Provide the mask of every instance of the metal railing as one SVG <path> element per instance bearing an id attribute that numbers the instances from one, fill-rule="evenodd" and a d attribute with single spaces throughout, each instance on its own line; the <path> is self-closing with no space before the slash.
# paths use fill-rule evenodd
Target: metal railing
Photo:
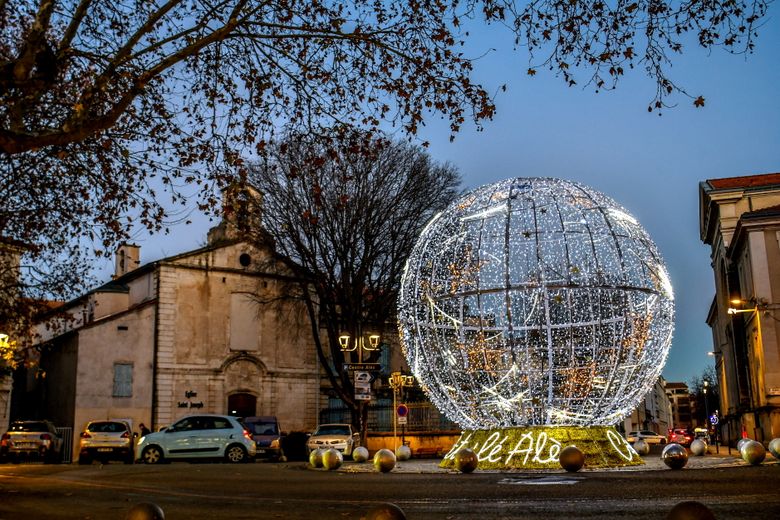
<path id="1" fill-rule="evenodd" d="M 405 432 L 455 431 L 460 429 L 456 424 L 445 417 L 430 403 L 426 402 L 419 403 L 405 403 L 409 410 Z M 368 421 L 368 430 L 376 432 L 393 432 L 393 418 L 396 412 L 391 404 L 369 404 Z M 345 406 L 331 406 L 320 411 L 319 418 L 320 424 L 333 423 L 351 423 L 351 410 Z"/>

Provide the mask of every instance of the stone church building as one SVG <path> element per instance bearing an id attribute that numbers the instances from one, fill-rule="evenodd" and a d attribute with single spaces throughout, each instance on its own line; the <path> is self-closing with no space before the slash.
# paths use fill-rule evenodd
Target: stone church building
<path id="1" fill-rule="evenodd" d="M 51 323 L 39 326 L 40 373 L 16 379 L 11 414 L 46 416 L 59 426 L 72 427 L 75 439 L 88 420 L 122 418 L 130 420 L 136 431 L 140 422 L 155 430 L 193 412 L 230 413 L 240 416 L 277 415 L 283 430 L 312 430 L 316 424 L 320 405 L 319 370 L 304 305 L 282 297 L 290 277 L 282 262 L 275 256 L 271 245 L 256 248 L 238 238 L 234 225 L 226 221 L 210 231 L 207 246 L 140 266 L 140 249 L 128 244 L 117 250 L 114 280 L 64 305 L 69 319 L 60 319 L 54 328 Z"/>

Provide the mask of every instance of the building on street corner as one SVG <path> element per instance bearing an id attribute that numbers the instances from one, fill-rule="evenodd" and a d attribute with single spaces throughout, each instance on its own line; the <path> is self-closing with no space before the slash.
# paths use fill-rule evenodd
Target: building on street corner
<path id="1" fill-rule="evenodd" d="M 713 350 L 720 387 L 720 432 L 723 439 L 731 444 L 746 436 L 765 443 L 780 435 L 780 347 L 777 340 L 780 328 L 780 173 L 705 180 L 699 186 L 700 239 L 711 248 L 711 257 L 715 280 L 715 295 L 706 318 L 713 335 Z"/>

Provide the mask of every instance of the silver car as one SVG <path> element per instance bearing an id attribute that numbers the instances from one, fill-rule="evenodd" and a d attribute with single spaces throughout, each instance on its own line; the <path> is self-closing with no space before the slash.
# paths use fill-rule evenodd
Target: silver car
<path id="1" fill-rule="evenodd" d="M 81 433 L 79 441 L 79 455 L 78 460 L 79 464 L 90 464 L 94 459 L 105 463 L 111 460 L 118 460 L 131 465 L 134 460 L 134 435 L 129 424 L 125 421 L 119 420 L 101 420 L 89 422 Z"/>
<path id="2" fill-rule="evenodd" d="M 136 458 L 147 464 L 156 464 L 164 460 L 183 459 L 223 459 L 232 463 L 248 462 L 254 459 L 256 454 L 256 446 L 251 434 L 236 418 L 229 416 L 200 414 L 187 416 L 158 432 L 148 434 L 140 438 L 136 447 Z"/>
<path id="3" fill-rule="evenodd" d="M 307 442 L 307 447 L 309 452 L 319 448 L 334 448 L 342 452 L 346 456 L 350 456 L 355 448 L 360 445 L 360 438 L 358 433 L 353 432 L 351 424 L 342 423 L 335 423 L 333 424 L 325 424 L 319 425 L 309 438 Z"/>
<path id="4" fill-rule="evenodd" d="M 44 420 L 34 421 L 15 421 L 11 423 L 8 431 L 0 437 L 0 461 L 8 458 L 16 461 L 20 456 L 37 457 L 45 462 L 50 463 L 60 461 L 63 442 L 55 427 L 50 421 Z"/>

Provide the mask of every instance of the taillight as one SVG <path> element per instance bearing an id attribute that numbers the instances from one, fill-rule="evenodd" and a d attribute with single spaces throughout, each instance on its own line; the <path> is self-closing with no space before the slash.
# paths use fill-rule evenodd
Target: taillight
<path id="1" fill-rule="evenodd" d="M 47 433 L 43 433 L 45 434 L 41 434 L 40 437 L 41 440 L 51 440 L 51 435 Z"/>
<path id="2" fill-rule="evenodd" d="M 9 440 L 10 438 L 10 434 L 6 433 L 2 435 L 1 440 Z"/>
<path id="3" fill-rule="evenodd" d="M 129 432 L 125 431 L 121 436 L 121 438 L 129 438 L 130 436 Z"/>
<path id="4" fill-rule="evenodd" d="M 245 429 L 243 431 L 243 435 L 247 440 L 252 441 L 253 441 L 252 433 Z"/>
<path id="5" fill-rule="evenodd" d="M 86 439 L 91 438 L 91 435 L 86 431 L 85 431 L 80 434 L 80 437 Z"/>

